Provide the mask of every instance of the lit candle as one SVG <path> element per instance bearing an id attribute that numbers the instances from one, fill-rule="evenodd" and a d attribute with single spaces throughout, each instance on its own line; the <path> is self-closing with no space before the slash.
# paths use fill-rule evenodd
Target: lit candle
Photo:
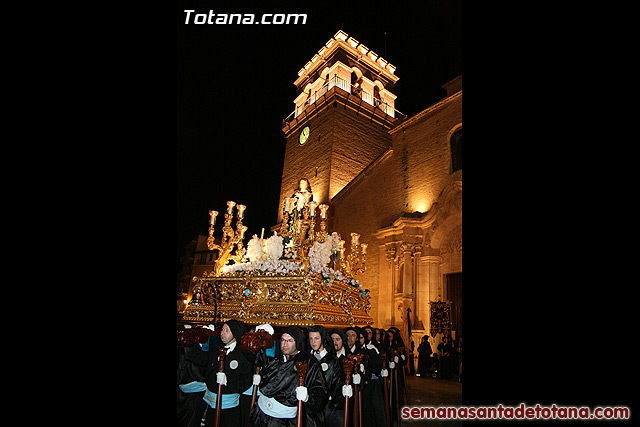
<path id="1" fill-rule="evenodd" d="M 261 235 L 260 239 L 262 240 L 264 236 L 264 228 L 262 228 Z"/>
<path id="2" fill-rule="evenodd" d="M 284 200 L 285 204 L 284 207 L 285 211 L 289 212 L 291 209 L 291 204 L 292 198 L 290 197 L 285 197 Z"/>
<path id="3" fill-rule="evenodd" d="M 216 211 L 209 211 L 210 217 L 210 225 L 215 225 L 216 217 L 218 214 L 218 212 Z"/>
<path id="4" fill-rule="evenodd" d="M 227 214 L 232 214 L 233 208 L 234 207 L 236 203 L 233 201 L 229 201 L 227 202 L 228 208 Z"/>
<path id="5" fill-rule="evenodd" d="M 368 244 L 364 243 L 360 246 L 362 247 L 362 253 L 365 254 L 366 254 L 366 249 L 367 251 Z"/>
<path id="6" fill-rule="evenodd" d="M 317 202 L 313 201 L 311 201 L 307 203 L 307 205 L 309 208 L 309 214 L 312 219 L 315 215 L 315 209 L 317 205 Z"/>
<path id="7" fill-rule="evenodd" d="M 340 240 L 339 244 L 339 248 L 342 252 L 344 250 L 344 246 L 345 242 L 344 240 Z"/>
<path id="8" fill-rule="evenodd" d="M 357 233 L 351 233 L 351 239 L 352 237 L 351 244 L 353 246 L 358 246 L 358 242 L 360 235 Z"/>
<path id="9" fill-rule="evenodd" d="M 238 219 L 243 219 L 245 209 L 247 208 L 245 207 L 247 206 L 239 204 L 241 205 L 237 205 L 238 213 Z"/>
<path id="10" fill-rule="evenodd" d="M 322 219 L 326 219 L 326 213 L 329 207 L 329 206 L 325 204 L 322 204 L 318 206 L 320 210 L 320 216 Z"/>

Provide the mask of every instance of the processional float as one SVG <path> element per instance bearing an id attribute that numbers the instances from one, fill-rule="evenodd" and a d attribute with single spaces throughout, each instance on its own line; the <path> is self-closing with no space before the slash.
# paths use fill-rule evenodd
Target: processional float
<path id="1" fill-rule="evenodd" d="M 183 314 L 182 322 L 196 324 L 221 323 L 232 318 L 250 325 L 268 323 L 277 326 L 294 325 L 304 327 L 318 324 L 328 327 L 341 327 L 372 324 L 373 320 L 369 313 L 371 306 L 369 293 L 354 276 L 366 269 L 366 244 L 359 244 L 359 233 L 351 233 L 350 253 L 345 255 L 345 242 L 336 231 L 330 234 L 327 230 L 327 211 L 330 206 L 311 201 L 312 194 L 304 190 L 284 199 L 283 218 L 280 230 L 268 238 L 253 236 L 245 248 L 243 242 L 247 227 L 242 224 L 246 206 L 228 201 L 220 244 L 216 243 L 214 228 L 218 212 L 210 210 L 208 248 L 218 253 L 212 270 L 192 278 L 192 297 Z M 237 211 L 235 231 L 232 225 L 235 206 Z M 319 230 L 316 230 L 317 210 L 320 218 Z"/>

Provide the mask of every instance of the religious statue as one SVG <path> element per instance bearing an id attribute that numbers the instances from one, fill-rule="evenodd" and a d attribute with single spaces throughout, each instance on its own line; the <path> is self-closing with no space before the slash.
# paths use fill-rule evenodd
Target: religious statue
<path id="1" fill-rule="evenodd" d="M 302 218 L 302 211 L 306 204 L 313 199 L 313 195 L 309 181 L 305 177 L 299 180 L 298 190 L 297 188 L 291 197 L 288 212 L 289 216 L 287 224 L 287 230 L 292 235 L 296 235 L 299 231 L 297 228 L 297 220 Z"/>

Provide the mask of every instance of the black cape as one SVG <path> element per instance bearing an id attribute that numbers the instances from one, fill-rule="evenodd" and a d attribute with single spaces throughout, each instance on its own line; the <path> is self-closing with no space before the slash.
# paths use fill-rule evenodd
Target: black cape
<path id="1" fill-rule="evenodd" d="M 302 350 L 285 362 L 284 356 L 268 358 L 262 350 L 258 353 L 256 364 L 263 367 L 260 372 L 261 380 L 259 387 L 260 393 L 267 397 L 273 398 L 282 404 L 291 407 L 297 406 L 296 388 L 298 383 L 295 367 L 296 362 L 307 363 L 308 367 L 304 381 L 304 385 L 308 391 L 308 401 L 302 404 L 307 427 L 324 426 L 324 415 L 323 411 L 328 399 L 328 393 L 320 364 L 315 357 Z M 251 421 L 256 427 L 278 425 L 295 426 L 296 418 L 286 419 L 275 419 L 263 413 L 257 404 L 253 408 L 251 414 Z"/>

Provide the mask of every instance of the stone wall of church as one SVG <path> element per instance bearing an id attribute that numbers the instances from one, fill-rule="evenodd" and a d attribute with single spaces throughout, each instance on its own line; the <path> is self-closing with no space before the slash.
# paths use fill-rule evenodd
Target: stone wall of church
<path id="1" fill-rule="evenodd" d="M 415 316 L 425 328 L 428 323 L 428 301 L 436 298 L 442 285 L 441 258 L 438 249 L 423 247 L 425 238 L 436 231 L 431 229 L 434 219 L 411 231 L 402 224 L 395 238 L 397 242 L 390 245 L 380 241 L 374 234 L 389 227 L 405 213 L 427 218 L 444 189 L 461 180 L 461 170 L 451 174 L 450 136 L 462 123 L 461 95 L 436 108 L 419 113 L 405 126 L 401 124 L 392 131 L 392 149 L 387 151 L 371 166 L 365 169 L 361 176 L 342 190 L 331 202 L 332 215 L 329 229 L 338 231 L 346 242 L 345 247 L 350 245 L 350 232 L 357 232 L 361 234 L 360 242 L 369 244 L 367 271 L 357 276 L 365 288 L 370 289 L 372 298 L 372 316 L 376 325 L 382 327 L 401 326 L 401 316 L 410 305 Z M 455 238 L 446 233 L 446 259 L 448 272 L 461 271 L 461 251 L 455 250 Z M 451 216 L 446 227 L 452 227 L 451 222 L 460 221 L 460 217 Z M 409 300 L 417 298 L 421 300 L 418 304 Z M 389 252 L 391 248 L 395 251 L 392 257 Z M 438 216 L 447 217 L 442 211 Z"/>
<path id="2" fill-rule="evenodd" d="M 393 131 L 393 149 L 400 162 L 400 170 L 406 197 L 404 211 L 409 212 L 427 212 L 435 201 L 442 190 L 450 180 L 451 165 L 450 146 L 450 137 L 453 132 L 462 122 L 462 116 L 461 95 L 455 99 L 432 112 L 425 115 L 407 126 L 401 125 Z"/>

